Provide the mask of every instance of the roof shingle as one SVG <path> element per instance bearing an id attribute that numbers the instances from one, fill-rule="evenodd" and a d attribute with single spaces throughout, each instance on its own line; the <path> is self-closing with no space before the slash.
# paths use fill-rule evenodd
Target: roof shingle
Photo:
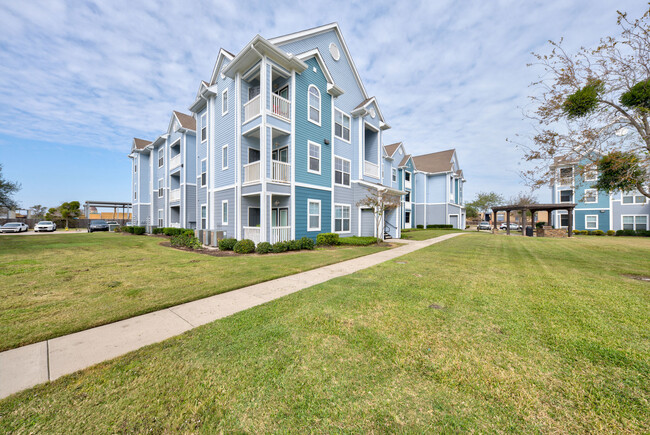
<path id="1" fill-rule="evenodd" d="M 452 170 L 452 160 L 455 150 L 453 149 L 413 157 L 413 162 L 417 170 L 430 173 L 448 172 Z"/>
<path id="2" fill-rule="evenodd" d="M 195 119 L 191 116 L 182 113 L 177 111 L 173 112 L 179 121 L 179 122 L 183 128 L 195 131 L 196 129 L 196 123 Z"/>
<path id="3" fill-rule="evenodd" d="M 401 143 L 395 143 L 393 144 L 385 145 L 384 148 L 388 156 L 391 157 L 395 152 Z"/>
<path id="4" fill-rule="evenodd" d="M 134 138 L 133 141 L 136 149 L 141 150 L 152 143 L 151 141 L 143 140 L 145 139 Z"/>

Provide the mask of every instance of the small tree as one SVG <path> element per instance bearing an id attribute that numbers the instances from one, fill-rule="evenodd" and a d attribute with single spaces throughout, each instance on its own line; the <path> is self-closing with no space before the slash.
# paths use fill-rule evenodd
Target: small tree
<path id="1" fill-rule="evenodd" d="M 508 202 L 512 205 L 525 206 L 536 204 L 538 204 L 538 200 L 536 196 L 531 193 L 519 192 L 518 194 L 510 198 Z M 527 216 L 532 216 L 532 213 L 529 211 L 527 211 Z"/>
<path id="2" fill-rule="evenodd" d="M 46 214 L 48 210 L 47 207 L 38 204 L 31 207 L 30 210 L 32 217 L 36 219 L 42 219 Z"/>
<path id="3" fill-rule="evenodd" d="M 11 196 L 19 190 L 20 190 L 21 185 L 15 182 L 11 182 L 3 178 L 2 173 L 2 166 L 0 163 L 0 207 L 3 207 L 7 209 L 14 209 L 18 207 L 17 202 Z"/>
<path id="4" fill-rule="evenodd" d="M 367 188 L 368 192 L 367 196 L 358 202 L 357 203 L 357 207 L 363 207 L 372 209 L 375 217 L 375 221 L 377 238 L 378 243 L 383 240 L 383 231 L 381 231 L 381 226 L 382 218 L 386 212 L 398 208 L 401 201 L 401 196 L 392 192 L 385 188 Z"/>
<path id="5" fill-rule="evenodd" d="M 475 200 L 467 204 L 468 207 L 472 207 L 481 212 L 487 214 L 492 208 L 494 206 L 500 205 L 504 203 L 504 197 L 494 192 L 479 192 L 476 196 Z"/>
<path id="6" fill-rule="evenodd" d="M 55 220 L 60 219 L 65 221 L 65 228 L 68 228 L 69 219 L 73 219 L 77 218 L 82 215 L 82 211 L 80 208 L 80 203 L 77 201 L 63 202 L 59 207 L 55 208 L 50 208 L 45 216 L 49 220 Z"/>

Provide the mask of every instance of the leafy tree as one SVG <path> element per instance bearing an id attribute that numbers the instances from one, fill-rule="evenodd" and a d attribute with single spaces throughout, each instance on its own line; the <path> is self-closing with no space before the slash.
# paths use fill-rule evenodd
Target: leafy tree
<path id="1" fill-rule="evenodd" d="M 59 207 L 55 208 L 50 208 L 45 216 L 49 220 L 56 220 L 60 219 L 65 221 L 65 228 L 68 228 L 68 223 L 69 219 L 73 219 L 77 218 L 81 216 L 83 212 L 80 208 L 80 203 L 77 201 L 63 202 Z"/>
<path id="2" fill-rule="evenodd" d="M 358 202 L 357 203 L 357 207 L 362 207 L 371 208 L 375 216 L 376 231 L 377 237 L 377 241 L 381 243 L 383 232 L 381 228 L 382 218 L 386 212 L 399 207 L 401 200 L 400 195 L 394 193 L 384 188 L 375 189 L 373 188 L 367 188 L 368 192 L 367 196 Z"/>
<path id="3" fill-rule="evenodd" d="M 479 214 L 477 208 L 472 205 L 468 204 L 467 203 L 465 207 L 466 209 L 466 217 L 469 218 L 474 218 L 478 217 Z"/>
<path id="4" fill-rule="evenodd" d="M 541 80 L 533 83 L 533 87 L 541 90 L 539 95 L 531 97 L 537 108 L 527 116 L 536 121 L 537 132 L 531 143 L 519 144 L 524 150 L 525 159 L 534 163 L 535 167 L 523 173 L 524 178 L 536 188 L 553 180 L 553 160 L 559 158 L 571 162 L 588 162 L 578 167 L 582 175 L 596 164 L 600 172 L 596 187 L 607 192 L 636 190 L 650 198 L 650 49 L 650 7 L 640 18 L 633 20 L 625 13 L 619 11 L 617 20 L 621 35 L 602 38 L 595 48 L 583 48 L 574 53 L 568 53 L 562 46 L 562 41 L 550 42 L 551 50 L 546 54 L 535 54 L 536 64 L 545 70 Z"/>
<path id="5" fill-rule="evenodd" d="M 21 188 L 20 184 L 6 180 L 2 175 L 2 166 L 0 163 L 0 206 L 9 209 L 14 209 L 18 207 L 17 201 L 13 200 L 12 195 L 17 192 Z"/>
<path id="6" fill-rule="evenodd" d="M 494 192 L 478 192 L 475 199 L 467 204 L 467 207 L 471 207 L 483 213 L 489 213 L 492 207 L 503 204 L 505 202 L 503 196 L 500 195 Z"/>
<path id="7" fill-rule="evenodd" d="M 508 202 L 512 205 L 527 206 L 529 205 L 538 204 L 538 198 L 532 193 L 520 192 L 518 194 L 510 198 Z M 527 216 L 531 216 L 533 214 L 529 211 L 527 211 Z"/>
<path id="8" fill-rule="evenodd" d="M 32 217 L 36 219 L 42 219 L 46 214 L 48 209 L 44 206 L 38 204 L 31 207 L 30 210 Z"/>

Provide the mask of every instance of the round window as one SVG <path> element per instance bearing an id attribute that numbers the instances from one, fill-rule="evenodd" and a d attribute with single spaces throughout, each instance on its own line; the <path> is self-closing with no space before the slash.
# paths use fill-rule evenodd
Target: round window
<path id="1" fill-rule="evenodd" d="M 329 46 L 329 51 L 332 57 L 335 61 L 338 61 L 340 58 L 340 53 L 338 48 L 336 44 L 332 43 Z"/>

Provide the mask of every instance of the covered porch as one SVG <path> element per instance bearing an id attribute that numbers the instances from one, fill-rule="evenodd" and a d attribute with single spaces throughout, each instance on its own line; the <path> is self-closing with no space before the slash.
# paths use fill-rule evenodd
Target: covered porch
<path id="1" fill-rule="evenodd" d="M 265 205 L 260 202 L 261 194 L 257 194 L 247 195 L 242 197 L 242 238 L 251 240 L 257 244 L 261 242 L 268 242 L 272 243 L 291 240 L 291 232 L 290 211 L 291 205 L 290 196 L 281 194 L 274 193 L 272 194 L 267 194 L 267 201 Z"/>

